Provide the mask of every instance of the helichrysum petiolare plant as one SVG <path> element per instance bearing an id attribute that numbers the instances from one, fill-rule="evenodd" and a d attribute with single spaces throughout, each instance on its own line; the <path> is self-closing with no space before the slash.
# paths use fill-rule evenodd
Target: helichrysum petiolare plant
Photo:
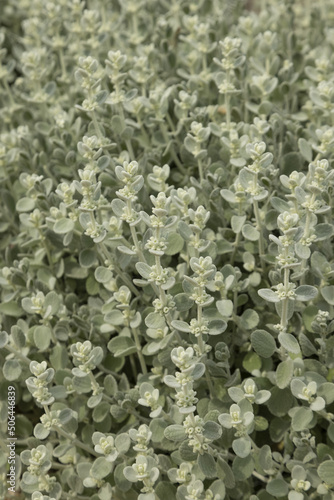
<path id="1" fill-rule="evenodd" d="M 29 500 L 274 500 L 334 500 L 334 257 L 333 253 L 334 139 L 334 4 L 329 0 L 286 0 L 134 1 L 3 0 L 0 6 L 0 180 L 1 390 L 1 499 L 15 490 L 18 498 Z M 16 440 L 15 488 L 9 491 L 7 390 L 15 394 Z"/>

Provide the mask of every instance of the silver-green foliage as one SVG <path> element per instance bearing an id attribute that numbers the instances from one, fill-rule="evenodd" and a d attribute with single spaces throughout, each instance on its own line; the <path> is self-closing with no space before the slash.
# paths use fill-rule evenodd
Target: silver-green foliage
<path id="1" fill-rule="evenodd" d="M 334 499 L 334 265 L 333 247 L 334 61 L 333 2 L 329 1 L 157 0 L 87 0 L 3 0 L 0 6 L 0 205 L 1 330 L 0 334 L 1 396 L 16 388 L 17 493 L 26 500 L 112 500 L 239 500 L 291 500 Z M 0 422 L 3 439 L 7 438 L 7 397 L 1 397 Z M 5 497 L 7 485 L 4 471 L 0 495 Z M 6 466 L 6 452 L 0 462 Z"/>

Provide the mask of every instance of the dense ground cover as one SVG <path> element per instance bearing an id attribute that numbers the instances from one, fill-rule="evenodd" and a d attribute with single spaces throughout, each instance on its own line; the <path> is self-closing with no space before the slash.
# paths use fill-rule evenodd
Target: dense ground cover
<path id="1" fill-rule="evenodd" d="M 6 0 L 0 4 L 0 161 L 1 373 L 2 497 L 15 491 L 18 499 L 169 500 L 273 500 L 334 500 L 334 263 L 333 259 L 334 43 L 334 2 L 209 0 L 82 1 Z M 5 440 L 15 435 L 16 464 Z"/>

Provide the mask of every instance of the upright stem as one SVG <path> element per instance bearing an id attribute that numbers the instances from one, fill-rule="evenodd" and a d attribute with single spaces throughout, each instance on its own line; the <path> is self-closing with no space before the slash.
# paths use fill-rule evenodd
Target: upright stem
<path id="1" fill-rule="evenodd" d="M 258 202 L 257 200 L 253 200 L 254 210 L 257 228 L 259 232 L 259 254 L 261 266 L 261 267 L 264 273 L 265 269 L 265 265 L 263 260 L 264 252 L 264 240 L 263 233 L 262 224 Z"/>
<path id="2" fill-rule="evenodd" d="M 138 329 L 134 328 L 132 330 L 136 346 L 139 360 L 142 372 L 144 375 L 147 374 L 147 368 L 145 360 L 141 350 L 141 346 L 137 330 Z"/>
<path id="3" fill-rule="evenodd" d="M 288 323 L 287 315 L 288 313 L 288 298 L 284 298 L 282 302 L 282 310 L 281 321 L 281 325 L 283 332 L 286 332 Z M 289 278 L 289 272 L 290 272 L 289 268 L 284 268 L 284 286 L 285 290 L 288 290 Z"/>
<path id="4" fill-rule="evenodd" d="M 72 435 L 65 431 L 61 428 L 56 425 L 54 425 L 50 428 L 59 434 L 72 442 L 72 444 L 84 450 L 92 455 L 96 457 L 97 457 L 101 456 L 97 453 L 96 453 L 94 449 L 78 440 L 75 435 Z M 47 416 L 51 415 L 49 409 L 47 405 L 43 405 L 44 410 Z"/>

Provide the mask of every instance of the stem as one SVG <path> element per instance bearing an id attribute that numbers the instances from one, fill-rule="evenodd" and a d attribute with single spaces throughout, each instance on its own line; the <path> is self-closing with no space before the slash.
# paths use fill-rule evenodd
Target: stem
<path id="1" fill-rule="evenodd" d="M 99 139 L 101 139 L 103 138 L 103 134 L 102 133 L 98 122 L 97 119 L 96 115 L 95 110 L 92 110 L 91 113 L 92 119 L 96 133 Z"/>
<path id="2" fill-rule="evenodd" d="M 57 426 L 52 426 L 51 429 L 58 433 L 60 435 L 67 439 L 68 439 L 76 446 L 96 457 L 97 457 L 101 456 L 97 453 L 96 453 L 94 449 L 78 440 L 78 439 Z"/>
<path id="3" fill-rule="evenodd" d="M 20 359 L 26 363 L 30 365 L 31 360 L 27 357 L 21 353 L 11 346 L 9 345 L 5 345 L 7 346 L 4 346 L 8 351 L 14 354 Z"/>
<path id="4" fill-rule="evenodd" d="M 132 329 L 132 330 L 135 342 L 137 348 L 138 356 L 141 368 L 142 371 L 144 375 L 147 374 L 147 368 L 145 360 L 141 350 L 141 346 L 139 338 L 137 329 L 136 328 Z"/>
<path id="5" fill-rule="evenodd" d="M 129 153 L 130 158 L 132 161 L 135 160 L 135 157 L 132 145 L 130 140 L 129 139 L 125 139 L 125 143 Z M 125 125 L 125 118 L 123 109 L 122 105 L 119 105 L 118 107 L 119 113 L 121 120 L 122 124 L 122 128 L 124 131 Z"/>
<path id="6" fill-rule="evenodd" d="M 256 222 L 257 228 L 260 234 L 259 241 L 259 254 L 261 261 L 261 266 L 264 272 L 264 264 L 262 260 L 264 253 L 264 241 L 262 227 L 261 218 L 259 209 L 258 202 L 257 200 L 253 200 L 254 207 L 254 211 Z"/>
<path id="7" fill-rule="evenodd" d="M 238 233 L 237 233 L 234 245 L 234 247 L 233 251 L 231 255 L 230 264 L 233 266 L 237 250 L 240 242 L 241 236 L 241 231 Z"/>
<path id="8" fill-rule="evenodd" d="M 135 379 L 137 379 L 138 374 L 137 371 L 134 355 L 132 353 L 130 356 L 130 362 L 133 374 Z"/>
<path id="9" fill-rule="evenodd" d="M 305 241 L 309 236 L 310 228 L 310 224 L 311 214 L 310 210 L 307 210 L 305 224 L 303 238 Z M 301 271 L 304 271 L 306 267 L 307 261 L 309 259 L 302 259 L 301 266 Z M 300 284 L 304 284 L 305 282 L 305 277 L 306 279 L 305 272 L 304 274 L 301 278 Z M 311 203 L 313 203 L 315 199 L 316 195 L 314 194 L 313 193 L 310 204 Z"/>
<path id="10" fill-rule="evenodd" d="M 178 167 L 185 175 L 186 171 L 184 167 L 180 161 L 173 148 L 171 148 L 170 151 L 172 157 L 177 167 Z M 164 139 L 166 142 L 166 148 L 169 141 L 168 133 L 166 128 L 165 123 L 160 123 L 160 129 Z"/>
<path id="11" fill-rule="evenodd" d="M 282 302 L 282 309 L 281 322 L 281 326 L 284 332 L 286 332 L 287 328 L 288 320 L 287 321 L 288 307 L 288 298 L 285 298 Z M 284 285 L 286 291 L 288 289 L 289 277 L 289 268 L 284 268 Z"/>
<path id="12" fill-rule="evenodd" d="M 97 453 L 96 453 L 94 449 L 78 440 L 75 435 L 76 434 L 72 435 L 60 428 L 56 425 L 54 425 L 50 428 L 60 435 L 68 439 L 76 446 L 77 446 L 86 451 L 92 455 L 96 457 L 97 457 L 101 456 Z M 43 405 L 44 410 L 47 416 L 50 416 L 50 411 L 47 405 Z"/>
<path id="13" fill-rule="evenodd" d="M 102 242 L 96 244 L 100 247 L 101 251 L 106 259 L 114 268 L 117 273 L 123 281 L 134 294 L 138 297 L 140 294 L 136 288 L 126 274 L 124 274 L 120 268 L 115 264 L 114 264 L 110 258 L 108 249 L 107 249 L 106 245 Z"/>
<path id="14" fill-rule="evenodd" d="M 53 264 L 51 254 L 47 243 L 43 234 L 42 230 L 38 227 L 38 232 L 40 236 L 40 240 L 42 243 L 43 247 L 44 247 L 47 258 L 49 265 L 49 266 L 53 271 Z"/>
<path id="15" fill-rule="evenodd" d="M 201 159 L 198 159 L 198 168 L 200 180 L 200 181 L 202 185 L 203 179 L 204 181 L 203 168 Z"/>

